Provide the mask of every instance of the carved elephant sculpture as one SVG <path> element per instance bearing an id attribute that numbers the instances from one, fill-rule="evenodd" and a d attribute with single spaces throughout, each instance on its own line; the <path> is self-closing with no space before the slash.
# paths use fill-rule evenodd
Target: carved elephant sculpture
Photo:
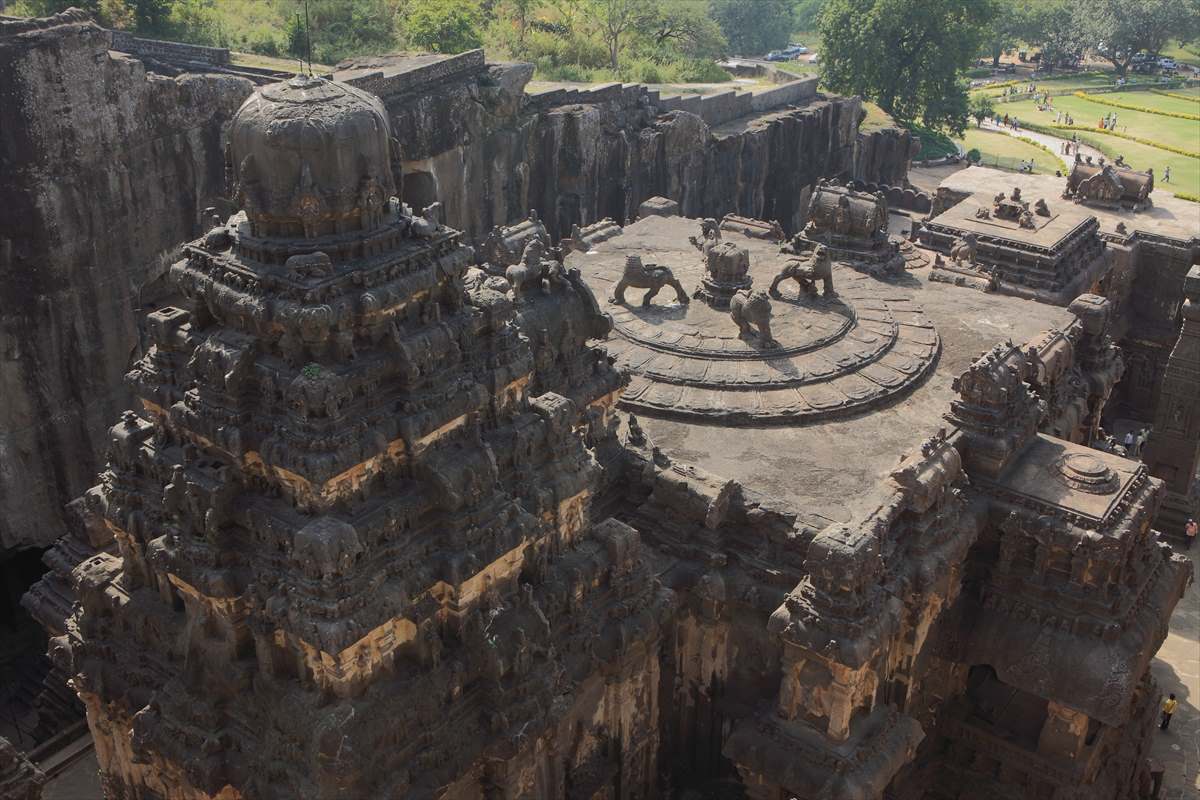
<path id="1" fill-rule="evenodd" d="M 620 304 L 625 304 L 624 292 L 627 287 L 648 289 L 642 300 L 642 306 L 648 306 L 663 286 L 669 285 L 675 290 L 678 302 L 686 306 L 689 302 L 688 295 L 674 275 L 670 268 L 656 265 L 644 265 L 639 256 L 633 255 L 627 257 L 622 277 L 615 287 L 610 302 Z"/>

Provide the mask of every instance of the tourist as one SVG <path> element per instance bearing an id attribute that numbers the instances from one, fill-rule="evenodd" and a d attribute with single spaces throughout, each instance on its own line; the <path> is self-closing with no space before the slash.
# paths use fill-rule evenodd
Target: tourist
<path id="1" fill-rule="evenodd" d="M 1164 176 L 1163 178 L 1164 182 L 1169 183 L 1170 181 L 1170 165 L 1167 165 L 1164 170 Z"/>
<path id="2" fill-rule="evenodd" d="M 1165 731 L 1168 730 L 1172 715 L 1175 713 L 1178 704 L 1174 693 L 1170 693 L 1168 699 L 1163 701 L 1161 708 L 1161 722 L 1160 729 Z"/>
<path id="3" fill-rule="evenodd" d="M 1129 430 L 1125 435 L 1123 443 L 1127 454 L 1131 456 L 1134 454 L 1133 448 L 1135 440 L 1134 434 L 1132 430 Z"/>
<path id="4" fill-rule="evenodd" d="M 1185 541 L 1184 545 L 1185 549 L 1190 549 L 1197 536 L 1198 530 L 1200 530 L 1200 526 L 1193 518 L 1189 518 L 1185 526 Z"/>

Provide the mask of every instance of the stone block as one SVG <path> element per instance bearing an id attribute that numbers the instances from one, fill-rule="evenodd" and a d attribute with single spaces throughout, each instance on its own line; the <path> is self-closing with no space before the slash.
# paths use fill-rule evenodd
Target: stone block
<path id="1" fill-rule="evenodd" d="M 661 196 L 655 196 L 644 201 L 639 205 L 638 212 L 638 218 L 653 216 L 670 217 L 679 215 L 680 211 L 678 202 Z"/>

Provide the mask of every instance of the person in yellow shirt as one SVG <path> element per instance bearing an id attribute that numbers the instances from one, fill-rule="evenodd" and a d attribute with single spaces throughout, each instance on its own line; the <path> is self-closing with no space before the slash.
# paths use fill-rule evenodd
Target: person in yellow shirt
<path id="1" fill-rule="evenodd" d="M 1168 698 L 1163 701 L 1161 708 L 1161 721 L 1160 730 L 1168 730 L 1172 715 L 1176 710 L 1178 705 L 1175 694 L 1171 693 Z"/>

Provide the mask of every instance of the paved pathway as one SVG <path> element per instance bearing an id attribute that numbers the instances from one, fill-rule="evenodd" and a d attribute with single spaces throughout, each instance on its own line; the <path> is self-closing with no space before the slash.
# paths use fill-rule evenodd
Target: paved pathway
<path id="1" fill-rule="evenodd" d="M 1172 615 L 1168 636 L 1151 665 L 1151 670 L 1163 694 L 1175 692 L 1179 705 L 1167 732 L 1155 729 L 1151 755 L 1165 766 L 1164 782 L 1160 800 L 1197 800 L 1200 796 L 1200 585 L 1194 579 Z M 1183 551 L 1191 558 L 1194 570 L 1200 559 L 1200 545 L 1194 545 L 1191 551 Z"/>
<path id="2" fill-rule="evenodd" d="M 1028 138 L 1046 146 L 1059 158 L 1068 169 L 1074 164 L 1074 154 L 1068 156 L 1061 153 L 1061 147 L 1065 139 L 1022 128 L 1018 130 L 996 125 L 993 120 L 987 120 L 982 125 L 983 129 L 1003 133 L 1011 136 Z M 1079 149 L 1081 156 L 1090 156 L 1096 161 L 1103 157 L 1103 153 L 1093 147 L 1080 143 Z"/>

